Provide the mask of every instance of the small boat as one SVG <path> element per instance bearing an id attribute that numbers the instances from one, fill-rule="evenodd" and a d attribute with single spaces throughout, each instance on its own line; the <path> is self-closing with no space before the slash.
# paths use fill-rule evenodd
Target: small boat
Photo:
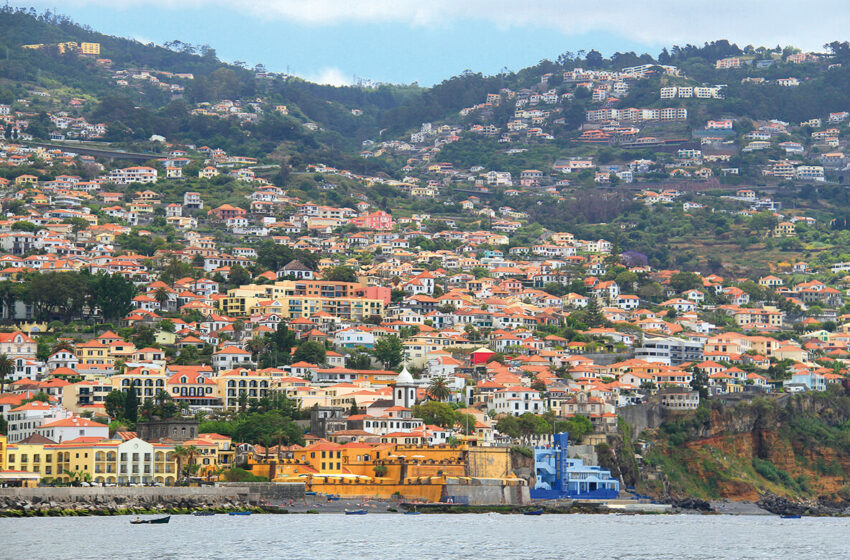
<path id="1" fill-rule="evenodd" d="M 542 509 L 537 509 L 535 510 L 531 510 L 523 511 L 522 514 L 525 515 L 540 515 L 544 514 Z"/>
<path id="2" fill-rule="evenodd" d="M 413 510 L 410 510 L 403 513 L 406 515 L 417 515 L 421 514 L 421 512 Z"/>
<path id="3" fill-rule="evenodd" d="M 781 515 L 780 517 L 783 519 L 799 519 L 803 516 L 799 514 L 795 515 L 791 515 L 789 514 L 787 515 Z"/>
<path id="4" fill-rule="evenodd" d="M 143 519 L 138 519 L 130 521 L 131 524 L 165 524 L 169 522 L 170 516 L 160 518 L 150 519 L 141 520 Z"/>
<path id="5" fill-rule="evenodd" d="M 243 516 L 250 515 L 253 513 L 250 511 L 233 511 L 228 514 L 232 516 L 238 516 L 236 515 Z"/>
<path id="6" fill-rule="evenodd" d="M 350 510 L 346 509 L 345 512 L 346 515 L 365 515 L 368 513 L 366 509 L 360 509 Z"/>
<path id="7" fill-rule="evenodd" d="M 196 511 L 192 513 L 195 516 L 214 516 L 215 512 L 200 511 Z"/>

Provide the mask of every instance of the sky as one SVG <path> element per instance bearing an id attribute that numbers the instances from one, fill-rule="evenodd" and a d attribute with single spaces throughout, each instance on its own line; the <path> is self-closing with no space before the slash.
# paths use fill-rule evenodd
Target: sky
<path id="1" fill-rule="evenodd" d="M 221 60 L 264 64 L 270 71 L 289 72 L 317 82 L 343 86 L 361 78 L 378 82 L 434 84 L 467 70 L 493 75 L 505 68 L 515 71 L 547 58 L 554 61 L 561 52 L 596 49 L 607 56 L 616 51 L 658 54 L 663 47 L 722 39 L 757 46 L 793 45 L 808 50 L 822 50 L 823 43 L 845 39 L 850 22 L 847 0 L 696 0 L 580 0 L 85 0 L 11 0 L 10 5 L 57 11 L 100 32 L 161 44 L 173 40 L 213 46 Z"/>

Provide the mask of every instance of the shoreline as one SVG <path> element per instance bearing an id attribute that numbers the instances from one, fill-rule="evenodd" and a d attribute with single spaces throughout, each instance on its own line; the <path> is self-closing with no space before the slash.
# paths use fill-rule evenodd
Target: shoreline
<path id="1" fill-rule="evenodd" d="M 745 506 L 711 511 L 673 509 L 665 510 L 654 510 L 637 507 L 629 509 L 609 507 L 605 504 L 575 504 L 568 506 L 553 506 L 545 504 L 473 506 L 455 504 L 398 504 L 398 508 L 391 505 L 381 510 L 367 510 L 371 514 L 391 514 L 404 515 L 414 505 L 417 512 L 424 515 L 441 515 L 480 514 L 521 515 L 526 511 L 541 509 L 543 515 L 696 515 L 719 516 L 780 516 L 762 509 L 755 504 L 747 502 Z M 282 515 L 345 514 L 345 509 L 359 509 L 356 504 L 344 504 L 351 507 L 329 508 L 308 504 L 294 507 L 260 506 L 204 508 L 159 507 L 155 508 L 99 508 L 79 505 L 73 508 L 12 508 L 0 510 L 0 518 L 73 517 L 105 517 L 141 515 L 192 515 L 195 511 L 227 516 L 231 512 L 250 512 L 257 515 Z M 849 517 L 841 514 L 810 514 L 803 517 Z"/>

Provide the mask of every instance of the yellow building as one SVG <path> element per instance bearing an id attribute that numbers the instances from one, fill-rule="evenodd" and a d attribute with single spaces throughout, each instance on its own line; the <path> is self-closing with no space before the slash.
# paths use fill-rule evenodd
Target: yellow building
<path id="1" fill-rule="evenodd" d="M 75 414 L 80 414 L 85 411 L 94 409 L 96 410 L 105 405 L 105 401 L 106 397 L 113 389 L 112 383 L 110 379 L 104 376 L 91 376 L 90 378 L 76 383 L 71 383 L 62 387 L 61 404 L 66 408 Z"/>
<path id="2" fill-rule="evenodd" d="M 144 484 L 157 483 L 171 485 L 177 481 L 176 459 L 172 454 L 174 446 L 149 443 L 135 437 L 130 440 L 81 438 L 62 443 L 51 443 L 31 437 L 32 443 L 21 443 L 9 446 L 7 454 L 9 469 L 37 473 L 43 481 L 48 479 L 66 482 L 77 480 L 108 484 Z"/>
<path id="3" fill-rule="evenodd" d="M 0 471 L 6 470 L 7 439 L 6 435 L 0 435 Z"/>
<path id="4" fill-rule="evenodd" d="M 85 343 L 78 344 L 75 348 L 75 352 L 78 359 L 80 369 L 87 369 L 83 366 L 92 365 L 106 365 L 113 366 L 115 362 L 109 346 L 101 343 L 96 340 L 92 340 Z"/>
<path id="5" fill-rule="evenodd" d="M 269 306 L 269 302 L 276 302 L 283 317 L 287 319 L 306 318 L 321 312 L 347 320 L 361 321 L 373 315 L 384 316 L 384 300 L 361 297 L 368 289 L 365 285 L 348 282 L 339 282 L 299 280 L 283 280 L 270 285 L 260 285 L 252 284 L 229 290 L 226 297 L 218 301 L 222 312 L 228 316 L 241 317 L 248 316 L 254 313 L 261 313 Z"/>
<path id="6" fill-rule="evenodd" d="M 307 490 L 345 496 L 389 498 L 399 495 L 406 499 L 442 500 L 448 481 L 463 484 L 474 484 L 476 479 L 498 480 L 502 485 L 525 486 L 525 481 L 516 477 L 510 469 L 510 453 L 508 448 L 440 445 L 436 446 L 357 443 L 338 444 L 321 442 L 289 452 L 292 457 L 273 460 L 267 463 L 255 462 L 251 465 L 254 475 L 267 476 L 275 482 L 305 482 Z"/>
<path id="7" fill-rule="evenodd" d="M 270 396 L 272 377 L 266 372 L 239 368 L 222 372 L 214 379 L 217 386 L 216 394 L 221 400 L 223 407 L 228 410 L 236 410 L 239 406 L 239 400 L 240 394 L 245 393 L 250 400 Z"/>
<path id="8" fill-rule="evenodd" d="M 80 53 L 86 55 L 100 55 L 101 51 L 101 47 L 100 43 L 82 42 L 80 45 Z"/>
<path id="9" fill-rule="evenodd" d="M 167 390 L 167 385 L 168 377 L 165 372 L 163 367 L 152 365 L 128 370 L 121 374 L 114 375 L 110 378 L 114 389 L 125 391 L 134 385 L 138 398 L 142 401 L 145 399 L 153 398 L 159 390 Z"/>
<path id="10" fill-rule="evenodd" d="M 231 437 L 213 433 L 198 434 L 198 438 L 184 442 L 183 447 L 194 447 L 198 453 L 193 457 L 192 464 L 198 464 L 199 468 L 195 476 L 208 479 L 217 478 L 217 472 L 221 469 L 229 469 L 234 467 L 235 449 Z"/>

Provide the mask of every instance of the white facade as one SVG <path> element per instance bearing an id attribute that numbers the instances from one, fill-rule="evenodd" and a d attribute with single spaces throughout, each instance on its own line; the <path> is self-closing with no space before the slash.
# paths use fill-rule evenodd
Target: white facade
<path id="1" fill-rule="evenodd" d="M 519 416 L 527 412 L 538 414 L 545 412 L 545 404 L 538 391 L 529 388 L 521 387 L 510 387 L 495 392 L 489 406 L 489 410 L 493 410 L 497 414 L 508 414 L 514 416 Z"/>

